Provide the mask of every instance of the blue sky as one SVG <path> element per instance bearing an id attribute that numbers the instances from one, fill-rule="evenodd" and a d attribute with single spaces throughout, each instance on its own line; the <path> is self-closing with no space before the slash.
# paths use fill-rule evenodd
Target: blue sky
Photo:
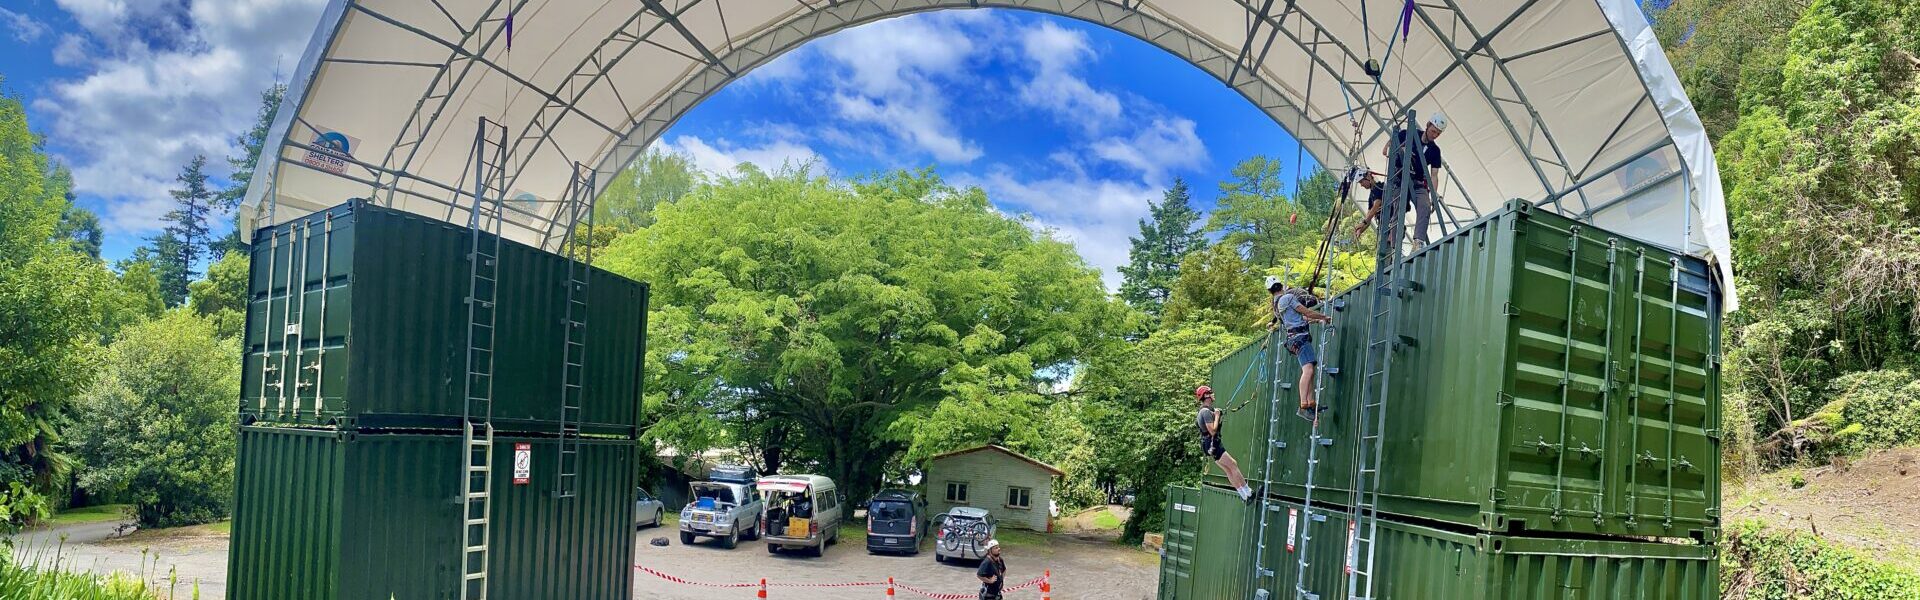
<path id="1" fill-rule="evenodd" d="M 1297 148 L 1290 136 L 1236 93 L 1184 61 L 1124 34 L 1076 21 L 1019 11 L 983 10 L 923 14 L 866 25 L 805 45 L 721 91 L 669 130 L 655 146 L 688 155 L 703 169 L 725 174 L 742 160 L 773 168 L 786 161 L 813 161 L 838 177 L 853 177 L 885 169 L 933 166 L 953 184 L 983 187 L 1002 211 L 1027 214 L 1071 241 L 1114 284 L 1136 221 L 1176 176 L 1186 178 L 1201 209 L 1207 209 L 1234 163 L 1258 152 L 1281 158 L 1292 169 Z M 222 176 L 235 136 L 251 123 L 259 91 L 295 65 L 318 16 L 318 0 L 220 0 L 152 0 L 17 0 L 0 9 L 0 66 L 8 91 L 27 100 L 30 118 L 57 158 L 74 168 L 81 203 L 102 215 L 109 259 L 124 256 L 158 230 L 174 174 L 194 153 L 208 154 Z"/>

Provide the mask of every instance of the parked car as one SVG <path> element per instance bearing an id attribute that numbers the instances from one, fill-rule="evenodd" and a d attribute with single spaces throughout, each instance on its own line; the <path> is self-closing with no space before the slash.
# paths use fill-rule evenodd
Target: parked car
<path id="1" fill-rule="evenodd" d="M 781 475 L 761 478 L 756 484 L 762 495 L 764 536 L 770 555 L 784 548 L 802 548 L 814 556 L 823 556 L 825 546 L 837 543 L 839 527 L 843 519 L 844 501 L 831 478 L 815 475 Z"/>
<path id="2" fill-rule="evenodd" d="M 733 549 L 741 538 L 758 539 L 760 530 L 759 525 L 763 510 L 759 495 L 752 483 L 702 481 L 689 483 L 692 499 L 680 514 L 679 532 L 681 544 L 693 544 L 700 535 L 721 539 L 722 547 Z"/>
<path id="3" fill-rule="evenodd" d="M 917 554 L 921 543 L 927 534 L 929 522 L 926 500 L 919 494 L 909 490 L 885 489 L 878 492 L 867 502 L 867 532 L 866 543 L 869 553 L 892 552 L 910 554 Z"/>
<path id="4" fill-rule="evenodd" d="M 662 502 L 654 497 L 644 488 L 636 488 L 636 496 L 634 518 L 636 527 L 656 527 L 660 525 L 664 514 L 664 506 Z"/>
<path id="5" fill-rule="evenodd" d="M 985 557 L 985 542 L 994 538 L 997 531 L 997 520 L 985 509 L 970 507 L 957 507 L 934 518 L 935 536 L 935 562 L 944 562 L 955 559 L 976 561 Z"/>

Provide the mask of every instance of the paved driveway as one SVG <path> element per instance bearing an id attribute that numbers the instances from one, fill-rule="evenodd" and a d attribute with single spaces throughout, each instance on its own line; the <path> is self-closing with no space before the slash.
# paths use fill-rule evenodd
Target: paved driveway
<path id="1" fill-rule="evenodd" d="M 861 541 L 849 536 L 843 543 L 829 548 L 823 558 L 789 554 L 769 555 L 761 541 L 742 541 L 734 551 L 703 541 L 691 546 L 680 545 L 671 528 L 641 530 L 636 560 L 639 565 L 679 579 L 709 583 L 756 583 L 763 577 L 770 581 L 769 600 L 886 599 L 885 586 L 847 587 L 790 587 L 782 584 L 813 585 L 886 581 L 888 577 L 934 594 L 964 594 L 971 599 L 978 588 L 974 563 L 936 564 L 929 549 L 916 556 L 868 555 Z M 1008 583 L 1017 584 L 1041 575 L 1044 569 L 1052 569 L 1053 599 L 1145 600 L 1153 598 L 1157 579 L 1157 558 L 1152 554 L 1103 541 L 1016 533 L 1002 537 L 1016 540 L 1003 551 L 1009 567 Z M 636 573 L 636 597 L 669 600 L 716 600 L 756 598 L 757 588 L 714 588 L 675 582 L 643 571 Z M 1039 599 L 1041 595 L 1036 587 L 1006 595 L 1010 599 Z M 657 547 L 645 543 L 653 537 L 670 537 L 671 546 Z M 897 587 L 895 598 L 907 599 L 926 598 Z"/>

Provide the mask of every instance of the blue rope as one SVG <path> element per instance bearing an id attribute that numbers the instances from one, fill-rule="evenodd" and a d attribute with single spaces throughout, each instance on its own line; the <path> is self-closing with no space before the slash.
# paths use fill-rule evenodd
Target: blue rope
<path id="1" fill-rule="evenodd" d="M 1256 365 L 1262 368 L 1263 379 L 1267 374 L 1265 368 L 1267 354 L 1271 349 L 1271 343 L 1263 343 L 1262 347 L 1256 356 L 1256 360 L 1248 366 L 1235 386 L 1233 391 L 1228 394 L 1229 398 L 1237 396 L 1239 390 L 1243 387 L 1247 377 Z M 1246 405 L 1253 398 L 1249 398 L 1236 406 L 1229 408 L 1226 412 L 1236 412 Z"/>

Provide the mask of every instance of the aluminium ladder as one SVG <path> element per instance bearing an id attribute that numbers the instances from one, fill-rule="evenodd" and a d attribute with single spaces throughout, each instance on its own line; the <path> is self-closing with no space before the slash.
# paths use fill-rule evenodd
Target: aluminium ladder
<path id="1" fill-rule="evenodd" d="M 467 344 L 462 427 L 463 443 L 460 490 L 462 514 L 460 599 L 465 600 L 487 600 L 489 579 L 491 494 L 494 435 L 492 420 L 495 379 L 495 342 L 503 199 L 505 195 L 506 128 L 502 125 L 481 117 L 472 152 L 474 183 L 473 203 L 468 220 L 470 243 L 470 290 L 465 300 L 468 310 Z"/>
<path id="2" fill-rule="evenodd" d="M 1313 507 L 1313 494 L 1320 447 L 1332 445 L 1334 439 L 1320 434 L 1320 418 L 1312 419 L 1307 454 L 1305 489 L 1303 509 L 1298 515 L 1289 510 L 1287 543 L 1291 552 L 1295 552 L 1297 573 L 1294 596 L 1306 600 L 1317 600 L 1318 596 L 1307 591 L 1303 584 L 1308 565 L 1306 545 L 1312 538 L 1312 523 L 1325 521 L 1327 517 Z M 1278 390 L 1294 388 L 1292 384 L 1281 379 L 1290 372 L 1285 369 L 1287 352 L 1275 353 L 1273 394 L 1269 408 L 1269 449 L 1264 473 L 1269 482 L 1277 479 L 1272 472 L 1274 451 L 1287 448 L 1285 442 L 1277 439 L 1277 422 L 1285 415 Z M 1331 341 L 1336 334 L 1336 326 L 1332 324 L 1322 325 L 1321 335 L 1316 342 L 1319 361 L 1314 384 L 1314 396 L 1316 403 L 1322 402 L 1328 376 L 1339 374 L 1339 369 L 1327 365 Z M 1268 495 L 1262 499 L 1255 565 L 1257 577 L 1272 579 L 1277 573 L 1265 567 L 1267 530 L 1271 515 L 1284 509 Z M 1275 596 L 1268 588 L 1273 582 L 1269 581 L 1263 586 L 1257 583 L 1256 600 L 1266 600 Z M 1332 264 L 1327 272 L 1328 290 L 1331 296 Z M 1293 539 L 1297 528 L 1300 539 L 1297 545 Z M 1284 349 L 1284 337 L 1280 340 Z"/>
<path id="3" fill-rule="evenodd" d="M 586 344 L 589 282 L 593 246 L 590 240 L 594 197 L 592 172 L 579 162 L 574 164 L 566 195 L 555 216 L 566 220 L 557 247 L 560 254 L 568 259 L 564 315 L 561 323 L 565 331 L 562 352 L 562 378 L 560 394 L 560 416 L 555 495 L 560 498 L 575 498 L 578 493 L 579 456 L 581 445 L 580 428 L 585 378 L 584 365 L 587 352 Z"/>
<path id="4" fill-rule="evenodd" d="M 1361 393 L 1354 426 L 1353 470 L 1349 494 L 1346 556 L 1347 598 L 1351 600 L 1374 600 L 1381 479 L 1384 468 L 1384 434 L 1395 351 L 1414 342 L 1398 334 L 1397 306 L 1407 296 L 1418 289 L 1418 285 L 1407 278 L 1402 263 L 1402 236 L 1414 237 L 1403 229 L 1413 187 L 1414 157 L 1423 152 L 1423 142 L 1414 111 L 1406 111 L 1406 137 L 1390 141 L 1401 145 L 1399 177 L 1391 198 L 1387 198 L 1392 219 L 1381 227 L 1381 234 L 1390 234 L 1376 258 L 1372 279 L 1367 284 L 1374 289 L 1369 310 L 1367 342 L 1362 355 Z"/>

